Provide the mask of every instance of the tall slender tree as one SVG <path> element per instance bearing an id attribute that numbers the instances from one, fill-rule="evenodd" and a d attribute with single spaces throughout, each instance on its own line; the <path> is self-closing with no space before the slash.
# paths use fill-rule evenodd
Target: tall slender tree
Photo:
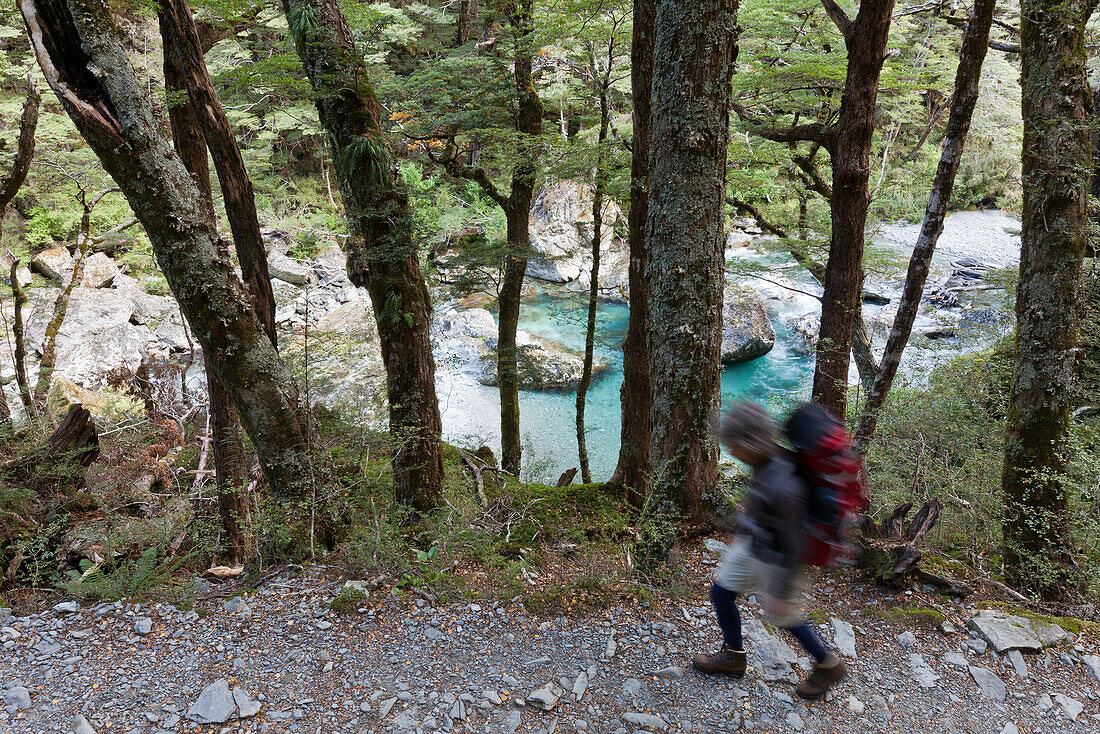
<path id="1" fill-rule="evenodd" d="M 503 275 L 498 292 L 499 311 L 497 348 L 498 380 L 501 408 L 502 469 L 518 477 L 522 462 L 522 448 L 520 428 L 518 352 L 516 342 L 522 290 L 530 250 L 529 217 L 539 170 L 539 161 L 542 147 L 543 105 L 534 81 L 535 32 L 532 0 L 507 0 L 502 7 L 513 45 L 513 59 L 515 148 L 508 196 L 501 192 L 484 169 L 462 161 L 453 136 L 444 154 L 432 157 L 453 176 L 474 181 L 505 212 L 507 249 L 502 267 Z"/>
<path id="2" fill-rule="evenodd" d="M 1064 593 L 1073 561 L 1065 482 L 1069 415 L 1073 403 L 1079 356 L 1079 302 L 1082 264 L 1089 233 L 1088 193 L 1091 158 L 1090 126 L 1093 109 L 1086 68 L 1085 25 L 1092 5 L 1086 0 L 1024 0 L 1021 6 L 1022 106 L 1024 129 L 1022 160 L 1023 206 L 1021 264 L 1016 303 L 1017 333 L 1002 482 L 1004 498 L 1004 557 L 1006 578 L 1013 585 L 1051 597 Z"/>
<path id="3" fill-rule="evenodd" d="M 651 469 L 650 454 L 650 417 L 652 400 L 650 375 L 649 320 L 649 292 L 646 272 L 649 258 L 646 237 L 646 225 L 648 217 L 651 106 L 656 0 L 633 0 L 631 56 L 631 79 L 633 130 L 631 152 L 630 208 L 628 214 L 628 243 L 630 255 L 628 269 L 629 305 L 629 323 L 623 346 L 623 384 L 621 390 L 621 444 L 619 458 L 611 481 L 621 482 L 627 491 L 627 498 L 634 506 L 641 506 L 648 495 Z"/>
<path id="4" fill-rule="evenodd" d="M 708 496 L 717 484 L 717 448 L 710 425 L 720 403 L 721 322 L 714 316 L 722 310 L 725 227 L 724 202 L 726 155 L 729 132 L 730 84 L 736 52 L 737 0 L 702 0 L 693 3 L 659 0 L 656 11 L 647 223 L 650 368 L 652 382 L 651 447 L 657 498 L 674 504 L 690 515 L 702 515 Z"/>
<path id="5" fill-rule="evenodd" d="M 383 110 L 371 85 L 369 72 L 337 0 L 282 0 L 291 34 L 315 95 L 321 123 L 327 131 L 351 237 L 346 242 L 349 278 L 357 285 L 367 287 L 375 311 L 387 379 L 390 427 L 395 443 L 393 463 L 397 499 L 420 510 L 431 510 L 442 504 L 443 467 L 440 416 L 435 386 L 435 363 L 428 334 L 433 313 L 430 296 L 421 271 L 408 197 L 398 177 L 393 150 L 383 127 Z"/>
<path id="6" fill-rule="evenodd" d="M 297 410 L 295 381 L 270 342 L 221 244 L 204 198 L 156 119 L 147 87 L 137 79 L 109 4 L 103 0 L 21 0 L 20 9 L 45 78 L 79 131 L 121 189 L 149 237 L 162 272 L 213 367 L 225 385 L 256 448 L 267 479 L 278 496 L 301 496 L 309 486 L 305 436 Z"/>
<path id="7" fill-rule="evenodd" d="M 981 70 L 986 54 L 995 7 L 995 0 L 976 0 L 962 43 L 947 127 L 944 136 L 941 158 L 933 182 L 922 226 L 910 260 L 904 288 L 878 371 L 870 387 L 865 408 L 856 432 L 858 443 L 865 445 L 873 435 L 879 414 L 895 377 L 918 311 L 938 238 L 941 232 L 972 118 L 978 99 Z"/>

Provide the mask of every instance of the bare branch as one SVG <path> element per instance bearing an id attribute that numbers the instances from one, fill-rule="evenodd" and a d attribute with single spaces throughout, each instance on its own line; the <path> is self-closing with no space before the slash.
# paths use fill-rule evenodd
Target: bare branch
<path id="1" fill-rule="evenodd" d="M 834 136 L 834 127 L 816 123 L 808 123 L 796 125 L 786 129 L 777 129 L 766 122 L 752 117 L 742 105 L 734 103 L 730 106 L 741 120 L 753 126 L 751 132 L 765 139 L 783 143 L 813 142 L 829 150 L 833 148 Z"/>

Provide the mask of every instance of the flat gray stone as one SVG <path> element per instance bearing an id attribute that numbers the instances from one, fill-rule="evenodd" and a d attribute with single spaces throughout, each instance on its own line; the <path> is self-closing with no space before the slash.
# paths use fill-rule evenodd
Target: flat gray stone
<path id="1" fill-rule="evenodd" d="M 798 675 L 792 667 L 797 664 L 798 658 L 792 649 L 780 638 L 769 633 L 760 620 L 750 620 L 744 624 L 745 635 L 750 642 L 754 658 L 754 664 L 764 681 L 784 681 L 794 683 L 798 683 Z"/>
<path id="2" fill-rule="evenodd" d="M 589 679 L 586 672 L 582 671 L 576 679 L 572 688 L 572 692 L 576 700 L 580 701 L 583 697 L 589 685 Z"/>
<path id="3" fill-rule="evenodd" d="M 1059 707 L 1064 715 L 1075 722 L 1083 711 L 1084 707 L 1083 703 L 1077 700 L 1056 692 L 1052 697 L 1053 702 Z"/>
<path id="4" fill-rule="evenodd" d="M 5 704 L 14 706 L 21 710 L 26 710 L 32 708 L 33 704 L 28 689 L 21 685 L 16 685 L 4 690 L 0 696 Z"/>
<path id="5" fill-rule="evenodd" d="M 240 687 L 234 687 L 232 692 L 234 701 L 238 709 L 238 718 L 245 719 L 256 715 L 261 709 L 261 702 L 252 699 L 249 695 L 246 690 Z"/>
<path id="6" fill-rule="evenodd" d="M 1089 673 L 1095 680 L 1100 681 L 1100 656 L 1094 655 L 1086 655 L 1082 657 L 1082 661 Z"/>
<path id="7" fill-rule="evenodd" d="M 557 682 L 550 682 L 545 685 L 537 689 L 527 696 L 526 703 L 544 711 L 550 711 L 557 705 L 565 691 Z"/>
<path id="8" fill-rule="evenodd" d="M 71 614 L 79 611 L 79 603 L 75 601 L 67 601 L 56 604 L 53 608 L 54 611 L 59 614 Z"/>
<path id="9" fill-rule="evenodd" d="M 804 727 L 804 722 L 801 716 L 795 712 L 789 712 L 785 719 L 788 725 L 792 727 L 796 731 L 801 731 Z"/>
<path id="10" fill-rule="evenodd" d="M 198 698 L 187 711 L 187 717 L 200 724 L 223 723 L 229 720 L 236 712 L 237 707 L 227 683 L 225 679 L 219 679 L 203 689 Z"/>
<path id="11" fill-rule="evenodd" d="M 921 688 L 935 688 L 937 681 L 941 678 L 933 670 L 919 653 L 910 653 L 908 657 L 911 670 L 911 674 Z"/>
<path id="12" fill-rule="evenodd" d="M 152 619 L 145 617 L 147 618 L 141 618 L 135 621 L 134 628 L 136 633 L 140 635 L 146 635 L 150 633 L 152 629 Z"/>
<path id="13" fill-rule="evenodd" d="M 60 645 L 50 640 L 43 639 L 36 644 L 33 649 L 41 655 L 53 655 L 60 651 L 61 647 Z"/>
<path id="14" fill-rule="evenodd" d="M 898 635 L 896 639 L 899 645 L 905 649 L 911 649 L 916 645 L 917 641 L 913 632 L 909 631 L 906 631 Z"/>
<path id="15" fill-rule="evenodd" d="M 1008 652 L 1007 656 L 1016 674 L 1022 678 L 1027 678 L 1029 674 L 1029 670 L 1021 652 L 1019 650 L 1013 649 Z"/>
<path id="16" fill-rule="evenodd" d="M 717 539 L 707 538 L 709 539 L 704 540 L 704 545 L 707 550 L 713 553 L 721 555 L 725 553 L 728 549 L 727 544 Z"/>
<path id="17" fill-rule="evenodd" d="M 391 711 L 398 700 L 398 697 L 393 697 L 384 701 L 381 705 L 379 715 L 379 719 L 384 719 Z"/>
<path id="18" fill-rule="evenodd" d="M 993 610 L 980 610 L 978 615 L 969 621 L 968 626 L 992 645 L 995 651 L 1003 654 L 1012 648 L 1027 652 L 1039 652 L 1045 646 L 1029 620 Z"/>
<path id="19" fill-rule="evenodd" d="M 983 696 L 989 699 L 1004 702 L 1006 693 L 1006 684 L 994 673 L 985 667 L 973 665 L 969 667 L 969 672 L 972 678 L 978 686 Z"/>
<path id="20" fill-rule="evenodd" d="M 970 664 L 964 655 L 958 652 L 954 652 L 953 651 L 945 654 L 941 659 L 946 663 L 964 670 L 968 669 Z"/>
<path id="21" fill-rule="evenodd" d="M 647 729 L 652 730 L 664 731 L 668 729 L 669 725 L 663 718 L 652 714 L 636 712 L 624 712 L 621 717 L 627 723 Z"/>
<path id="22" fill-rule="evenodd" d="M 857 654 L 855 644 L 855 634 L 854 629 L 851 624 L 842 620 L 832 617 L 830 621 L 833 628 L 834 634 L 834 643 L 839 651 L 844 655 L 853 659 L 857 658 Z"/>
<path id="23" fill-rule="evenodd" d="M 236 615 L 250 615 L 250 608 L 246 601 L 241 597 L 237 596 L 228 601 L 223 605 L 223 609 L 227 614 Z"/>
<path id="24" fill-rule="evenodd" d="M 72 734 L 97 734 L 96 730 L 91 725 L 89 721 L 82 715 L 78 714 L 72 719 Z"/>
<path id="25" fill-rule="evenodd" d="M 504 728 L 505 734 L 514 734 L 521 724 L 521 716 L 518 710 L 512 709 L 504 719 Z"/>
<path id="26" fill-rule="evenodd" d="M 990 644 L 985 639 L 979 638 L 975 639 L 969 639 L 964 642 L 965 645 L 974 652 L 979 655 L 985 654 Z"/>

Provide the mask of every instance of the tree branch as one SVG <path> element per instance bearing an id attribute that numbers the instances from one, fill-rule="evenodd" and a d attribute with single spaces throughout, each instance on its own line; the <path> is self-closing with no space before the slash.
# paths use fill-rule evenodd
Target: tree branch
<path id="1" fill-rule="evenodd" d="M 833 0 L 821 0 L 821 3 L 826 13 L 834 23 L 843 37 L 847 40 L 851 33 L 852 21 L 841 7 Z"/>
<path id="2" fill-rule="evenodd" d="M 742 121 L 752 125 L 751 132 L 765 139 L 783 143 L 813 142 L 831 151 L 833 146 L 834 134 L 834 128 L 820 123 L 809 123 L 797 125 L 784 129 L 777 129 L 760 120 L 754 119 L 742 105 L 732 102 L 731 107 Z"/>
<path id="3" fill-rule="evenodd" d="M 435 155 L 428 149 L 428 156 L 434 162 L 443 166 L 447 173 L 453 177 L 473 181 L 479 185 L 486 194 L 506 212 L 511 206 L 511 199 L 502 194 L 492 181 L 486 172 L 480 167 L 470 167 L 458 162 L 454 154 L 450 155 Z M 453 146 L 448 147 L 453 151 Z"/>

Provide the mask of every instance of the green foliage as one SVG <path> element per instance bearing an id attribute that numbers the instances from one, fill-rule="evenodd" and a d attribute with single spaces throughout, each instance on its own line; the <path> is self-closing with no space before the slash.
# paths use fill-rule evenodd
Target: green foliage
<path id="1" fill-rule="evenodd" d="M 106 564 L 97 570 L 88 559 L 82 559 L 79 571 L 69 571 L 70 581 L 60 585 L 71 595 L 111 601 L 124 598 L 143 598 L 161 594 L 164 587 L 170 583 L 176 570 L 191 560 L 192 556 L 165 557 L 163 549 L 152 545 L 143 551 L 138 557 L 114 563 L 108 568 Z"/>

